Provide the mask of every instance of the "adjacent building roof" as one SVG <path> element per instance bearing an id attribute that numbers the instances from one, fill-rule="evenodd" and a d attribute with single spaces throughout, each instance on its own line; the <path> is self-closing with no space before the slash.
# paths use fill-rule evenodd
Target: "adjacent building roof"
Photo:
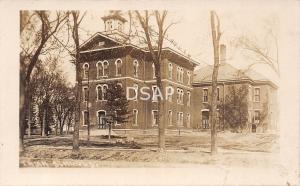
<path id="1" fill-rule="evenodd" d="M 239 69 L 227 63 L 223 63 L 219 65 L 218 77 L 218 81 L 222 82 L 231 81 L 235 81 L 248 80 L 258 82 L 266 82 L 270 83 L 274 86 L 277 87 L 275 84 L 265 77 L 259 73 L 255 71 L 250 69 L 244 70 Z M 213 65 L 209 65 L 207 66 L 199 69 L 194 72 L 194 77 L 193 82 L 196 84 L 206 83 L 210 83 L 212 81 Z"/>

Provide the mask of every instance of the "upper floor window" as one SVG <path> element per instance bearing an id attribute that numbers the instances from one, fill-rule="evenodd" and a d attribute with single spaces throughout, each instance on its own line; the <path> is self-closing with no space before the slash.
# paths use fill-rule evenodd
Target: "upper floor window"
<path id="1" fill-rule="evenodd" d="M 190 85 L 191 83 L 191 74 L 189 70 L 187 73 L 187 84 Z"/>
<path id="2" fill-rule="evenodd" d="M 169 102 L 172 102 L 172 92 L 173 88 L 170 84 L 167 91 L 168 91 L 168 97 L 167 98 Z"/>
<path id="3" fill-rule="evenodd" d="M 180 82 L 183 83 L 183 75 L 184 73 L 183 68 L 180 68 Z"/>
<path id="4" fill-rule="evenodd" d="M 152 65 L 153 77 L 154 80 L 156 78 L 155 67 L 154 62 Z"/>
<path id="5" fill-rule="evenodd" d="M 187 106 L 190 106 L 191 104 L 191 95 L 189 91 L 187 93 Z"/>
<path id="6" fill-rule="evenodd" d="M 217 101 L 221 100 L 220 99 L 220 90 L 218 86 L 217 88 Z"/>
<path id="7" fill-rule="evenodd" d="M 116 65 L 116 76 L 121 76 L 122 63 L 121 59 L 117 59 L 115 63 Z"/>
<path id="8" fill-rule="evenodd" d="M 86 62 L 83 66 L 83 79 L 88 79 L 89 71 L 89 64 L 87 63 Z"/>
<path id="9" fill-rule="evenodd" d="M 138 67 L 139 65 L 137 60 L 134 60 L 133 63 L 133 73 L 134 77 L 138 77 Z"/>
<path id="10" fill-rule="evenodd" d="M 96 65 L 97 67 L 97 75 L 98 79 L 100 77 L 105 77 L 103 76 L 107 77 L 108 75 L 108 65 L 109 65 L 108 61 L 99 61 L 99 63 L 98 61 Z"/>
<path id="11" fill-rule="evenodd" d="M 171 79 L 172 79 L 173 66 L 172 63 L 169 63 L 168 68 L 168 78 Z"/>
<path id="12" fill-rule="evenodd" d="M 184 94 L 182 89 L 178 88 L 177 91 L 177 103 L 179 104 L 183 104 L 183 96 Z"/>
<path id="13" fill-rule="evenodd" d="M 255 88 L 254 91 L 254 101 L 256 102 L 260 102 L 260 88 Z"/>
<path id="14" fill-rule="evenodd" d="M 208 102 L 208 89 L 203 89 L 203 102 Z"/>
<path id="15" fill-rule="evenodd" d="M 176 79 L 179 83 L 180 79 L 180 69 L 181 68 L 177 67 L 176 75 Z"/>
<path id="16" fill-rule="evenodd" d="M 107 100 L 107 92 L 108 86 L 106 84 L 102 86 L 102 93 L 103 95 L 102 94 L 103 100 Z"/>
<path id="17" fill-rule="evenodd" d="M 83 117 L 82 122 L 84 123 L 81 125 L 85 126 L 88 125 L 89 119 L 89 115 L 88 111 L 84 110 L 86 111 L 82 111 Z"/>
<path id="18" fill-rule="evenodd" d="M 83 87 L 83 101 L 86 101 L 84 102 L 88 101 L 88 87 Z"/>
<path id="19" fill-rule="evenodd" d="M 100 85 L 99 84 L 96 88 L 97 101 L 98 100 L 102 100 L 102 86 Z"/>
<path id="20" fill-rule="evenodd" d="M 138 84 L 133 84 L 135 95 L 134 99 L 135 98 L 134 100 L 137 101 L 138 93 Z"/>

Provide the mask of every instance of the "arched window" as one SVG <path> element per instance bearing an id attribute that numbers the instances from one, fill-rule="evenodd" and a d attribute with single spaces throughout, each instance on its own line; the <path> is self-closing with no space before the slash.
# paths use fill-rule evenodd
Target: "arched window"
<path id="1" fill-rule="evenodd" d="M 123 87 L 122 84 L 123 83 L 117 83 L 117 87 L 118 85 L 121 89 Z"/>
<path id="2" fill-rule="evenodd" d="M 96 92 L 98 102 L 100 100 L 102 100 L 102 89 L 101 85 L 98 85 L 96 88 Z"/>
<path id="3" fill-rule="evenodd" d="M 180 82 L 180 69 L 181 68 L 177 67 L 177 68 L 176 74 L 177 82 Z"/>
<path id="4" fill-rule="evenodd" d="M 183 83 L 183 75 L 184 73 L 183 68 L 180 68 L 180 82 Z"/>
<path id="5" fill-rule="evenodd" d="M 88 78 L 89 70 L 89 64 L 87 63 L 86 62 L 83 66 L 83 79 L 87 79 Z"/>
<path id="6" fill-rule="evenodd" d="M 189 70 L 187 73 L 187 84 L 190 85 L 191 83 L 191 75 Z"/>
<path id="7" fill-rule="evenodd" d="M 133 63 L 133 73 L 134 77 L 138 77 L 138 67 L 139 65 L 137 60 L 134 60 Z"/>
<path id="8" fill-rule="evenodd" d="M 188 98 L 187 96 L 187 106 L 190 106 L 191 102 L 191 95 L 189 91 L 187 93 Z"/>
<path id="9" fill-rule="evenodd" d="M 168 78 L 171 79 L 172 79 L 172 71 L 173 67 L 172 63 L 169 63 L 168 68 Z"/>
<path id="10" fill-rule="evenodd" d="M 102 92 L 103 96 L 102 94 L 102 100 L 107 100 L 107 90 L 108 86 L 106 84 L 102 86 Z"/>
<path id="11" fill-rule="evenodd" d="M 100 60 L 99 63 L 98 61 L 96 65 L 97 69 L 97 78 L 101 78 L 99 77 L 103 76 L 103 72 L 102 63 Z"/>
<path id="12" fill-rule="evenodd" d="M 115 63 L 116 67 L 116 76 L 121 76 L 121 71 L 122 63 L 121 59 L 117 59 Z"/>
<path id="13" fill-rule="evenodd" d="M 103 76 L 108 76 L 108 65 L 109 65 L 108 61 L 103 61 L 102 65 L 103 67 Z"/>

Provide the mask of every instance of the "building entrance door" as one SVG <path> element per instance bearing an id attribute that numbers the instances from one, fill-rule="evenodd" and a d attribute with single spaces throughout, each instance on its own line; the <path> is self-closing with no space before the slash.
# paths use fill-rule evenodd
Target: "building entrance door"
<path id="1" fill-rule="evenodd" d="M 98 128 L 103 129 L 107 128 L 106 127 L 106 124 L 104 118 L 106 114 L 104 111 L 98 111 L 97 118 Z"/>

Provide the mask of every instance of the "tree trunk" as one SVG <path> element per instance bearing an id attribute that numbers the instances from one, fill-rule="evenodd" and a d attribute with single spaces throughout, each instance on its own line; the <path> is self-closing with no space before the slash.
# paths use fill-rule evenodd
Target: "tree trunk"
<path id="1" fill-rule="evenodd" d="M 73 135 L 73 151 L 79 151 L 79 133 L 80 117 L 80 113 L 81 95 L 81 86 L 82 88 L 81 80 L 80 75 L 81 77 L 80 71 L 80 67 L 77 61 L 76 64 L 76 71 L 78 83 L 77 82 L 76 93 L 76 104 L 75 119 Z"/>
<path id="2" fill-rule="evenodd" d="M 214 11 L 211 11 L 211 20 L 212 38 L 213 42 L 214 58 L 214 64 L 212 78 L 212 91 L 211 98 L 212 96 L 211 105 L 211 154 L 213 155 L 217 153 L 216 142 L 217 135 L 216 131 L 217 115 L 217 81 L 219 65 L 219 47 L 220 49 L 219 41 L 221 33 L 220 34 L 219 25 L 219 20 L 217 16 Z M 217 19 L 217 25 L 215 22 L 215 16 Z"/>
<path id="3" fill-rule="evenodd" d="M 26 82 L 23 76 L 25 75 L 20 74 L 20 100 L 19 117 L 19 151 L 22 152 L 24 151 L 24 146 L 23 142 L 24 136 L 24 125 L 26 121 L 25 122 L 26 117 L 27 99 L 28 95 L 27 97 L 27 87 Z"/>
<path id="4" fill-rule="evenodd" d="M 159 98 L 161 97 L 158 97 L 158 101 L 157 105 L 158 115 L 157 119 L 158 129 L 158 137 L 159 135 L 158 142 L 158 150 L 161 152 L 165 151 L 165 123 L 160 121 L 160 113 L 163 102 L 164 101 Z M 156 83 L 158 87 L 159 91 L 163 90 L 161 78 L 160 67 L 160 63 L 157 65 L 155 65 L 156 77 Z"/>
<path id="5" fill-rule="evenodd" d="M 28 113 L 28 137 L 32 136 L 31 135 L 31 108 L 30 110 L 31 107 L 29 102 Z"/>
<path id="6" fill-rule="evenodd" d="M 44 111 L 43 116 L 43 121 L 42 132 L 42 136 L 45 136 L 46 130 L 46 111 L 47 113 L 46 108 L 44 108 L 44 109 L 43 113 Z"/>

